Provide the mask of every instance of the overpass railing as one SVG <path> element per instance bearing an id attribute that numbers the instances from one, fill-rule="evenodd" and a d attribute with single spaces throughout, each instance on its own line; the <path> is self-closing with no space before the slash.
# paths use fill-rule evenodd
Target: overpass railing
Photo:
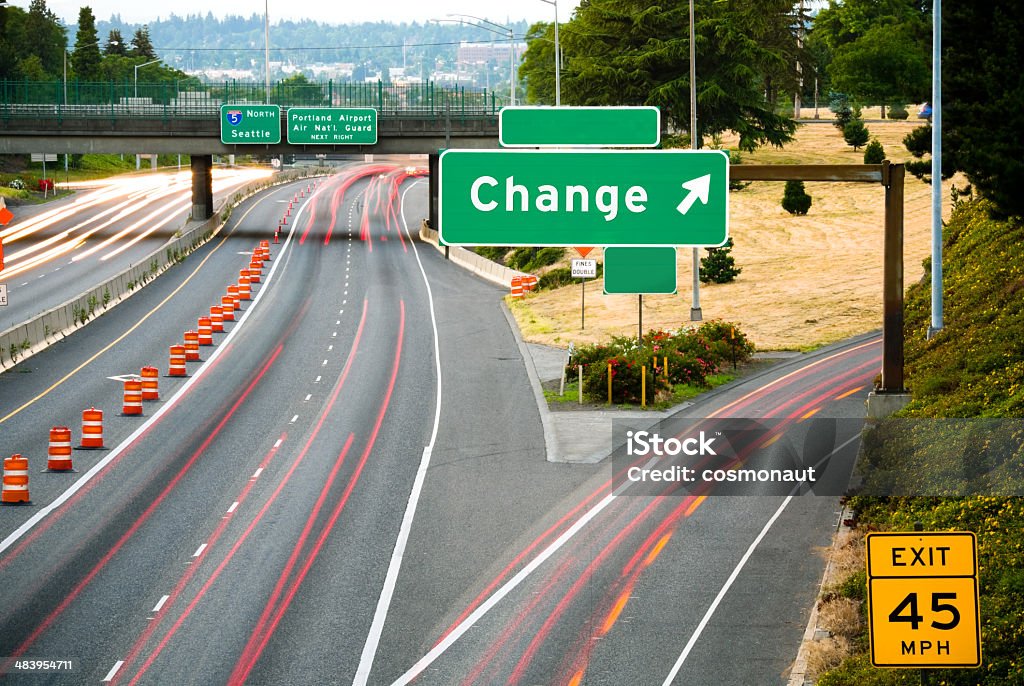
<path id="1" fill-rule="evenodd" d="M 369 107 L 377 109 L 380 117 L 412 117 L 423 119 L 496 117 L 501 107 L 508 103 L 493 90 L 460 86 L 443 86 L 432 81 L 410 84 L 394 84 L 381 82 L 361 83 L 334 81 L 299 83 L 285 81 L 272 84 L 268 95 L 264 84 L 238 81 L 206 82 L 190 79 L 155 83 L 51 81 L 0 80 L 0 120 L 7 121 L 13 118 L 31 118 L 51 120 L 101 118 L 116 121 L 125 119 L 217 118 L 222 104 L 276 104 L 282 107 Z"/>

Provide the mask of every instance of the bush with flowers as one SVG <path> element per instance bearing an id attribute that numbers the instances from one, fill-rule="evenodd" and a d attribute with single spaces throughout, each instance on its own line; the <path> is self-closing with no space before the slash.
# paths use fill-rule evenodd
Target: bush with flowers
<path id="1" fill-rule="evenodd" d="M 635 337 L 616 336 L 606 343 L 586 345 L 574 350 L 569 362 L 569 371 L 573 375 L 582 364 L 585 391 L 590 400 L 607 401 L 609 368 L 611 372 L 613 403 L 639 404 L 644 384 L 647 404 L 670 396 L 675 386 L 682 384 L 700 387 L 708 386 L 708 377 L 715 374 L 735 357 L 737 363 L 749 359 L 753 352 L 753 345 L 734 325 L 716 321 L 706 323 L 697 328 L 682 328 L 673 331 L 651 330 L 639 340 Z M 642 382 L 646 368 L 646 385 Z"/>

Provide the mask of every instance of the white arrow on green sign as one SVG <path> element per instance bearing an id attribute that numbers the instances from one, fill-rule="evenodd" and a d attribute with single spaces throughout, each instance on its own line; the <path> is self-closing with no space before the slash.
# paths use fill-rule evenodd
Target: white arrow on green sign
<path id="1" fill-rule="evenodd" d="M 625 151 L 595 150 L 521 151 L 447 150 L 440 156 L 439 229 L 441 239 L 451 245 L 570 246 L 583 245 L 716 247 L 728 240 L 728 157 L 718 150 L 681 151 Z"/>

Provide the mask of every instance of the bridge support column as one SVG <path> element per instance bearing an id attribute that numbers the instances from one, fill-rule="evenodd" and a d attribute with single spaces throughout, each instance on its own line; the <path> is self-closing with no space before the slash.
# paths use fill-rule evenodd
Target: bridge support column
<path id="1" fill-rule="evenodd" d="M 428 157 L 429 206 L 429 222 L 432 229 L 439 231 L 438 200 L 440 188 L 439 181 L 439 154 L 435 153 L 431 153 Z M 450 256 L 449 247 L 446 244 L 444 254 L 447 260 Z"/>
<path id="2" fill-rule="evenodd" d="M 201 220 L 209 219 L 213 213 L 212 166 L 212 155 L 191 155 L 192 181 L 192 219 Z"/>

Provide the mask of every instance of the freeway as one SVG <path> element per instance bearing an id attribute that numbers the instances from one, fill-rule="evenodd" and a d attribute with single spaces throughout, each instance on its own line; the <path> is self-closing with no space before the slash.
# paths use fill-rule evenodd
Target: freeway
<path id="1" fill-rule="evenodd" d="M 76 184 L 77 192 L 71 197 L 42 206 L 15 208 L 15 220 L 0 230 L 0 239 L 4 243 L 5 267 L 0 278 L 9 287 L 9 306 L 0 309 L 0 332 L 13 327 L 88 290 L 143 259 L 177 232 L 188 217 L 191 209 L 191 173 L 187 171 L 123 175 L 100 181 Z M 215 169 L 213 184 L 215 201 L 240 185 L 267 175 L 269 171 L 258 169 Z"/>
<path id="2" fill-rule="evenodd" d="M 219 236 L 117 308 L 0 377 L 0 449 L 29 456 L 33 506 L 0 508 L 0 656 L 74 661 L 74 673 L 16 674 L 13 660 L 5 664 L 11 683 L 236 684 L 464 684 L 782 683 L 807 618 L 824 562 L 813 551 L 828 542 L 838 504 L 835 497 L 610 497 L 612 466 L 547 463 L 541 422 L 516 338 L 501 308 L 502 291 L 456 269 L 408 233 L 426 213 L 426 184 L 398 167 L 366 166 L 318 181 L 280 186 L 243 202 Z M 880 356 L 878 338 L 871 337 L 809 355 L 709 395 L 682 418 L 778 417 L 786 431 L 806 432 L 818 417 L 857 417 Z M 268 238 L 288 204 L 295 206 L 289 232 L 274 246 L 253 297 L 182 378 L 160 377 L 162 401 L 146 404 L 144 417 L 121 417 L 121 377 L 151 363 L 165 370 L 168 350 L 224 292 L 259 240 Z M 83 408 L 104 408 L 106 451 L 74 451 L 76 473 L 42 473 L 47 428 L 56 424 L 77 428 Z"/>

